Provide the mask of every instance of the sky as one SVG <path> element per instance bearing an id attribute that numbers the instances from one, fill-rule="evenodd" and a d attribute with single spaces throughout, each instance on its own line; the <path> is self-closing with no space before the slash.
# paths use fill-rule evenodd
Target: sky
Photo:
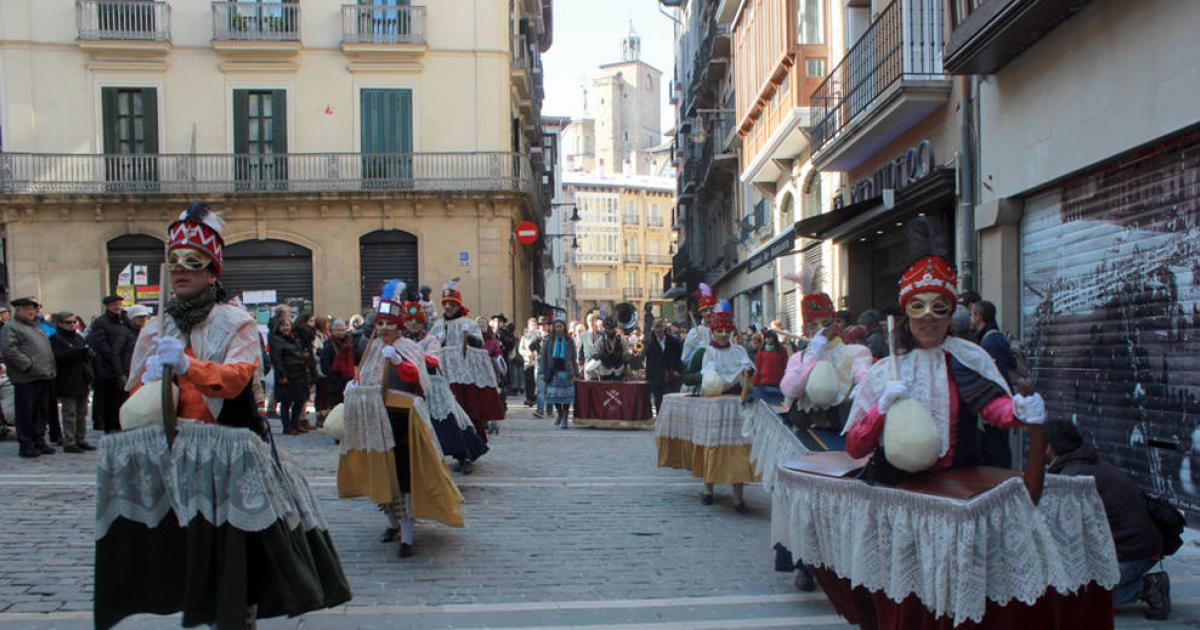
<path id="1" fill-rule="evenodd" d="M 662 130 L 666 131 L 674 126 L 674 113 L 667 101 L 667 90 L 673 75 L 673 22 L 658 10 L 657 0 L 554 0 L 553 45 L 543 57 L 545 99 L 543 105 L 543 115 L 579 117 L 582 112 L 582 88 L 598 75 L 597 66 L 621 60 L 621 42 L 628 32 L 630 20 L 641 39 L 642 60 L 663 73 L 661 94 Z"/>

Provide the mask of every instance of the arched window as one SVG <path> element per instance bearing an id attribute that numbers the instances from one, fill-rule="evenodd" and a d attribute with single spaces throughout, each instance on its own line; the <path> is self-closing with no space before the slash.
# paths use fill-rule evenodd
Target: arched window
<path id="1" fill-rule="evenodd" d="M 362 235 L 359 240 L 360 248 L 360 278 L 361 300 L 363 308 L 372 307 L 372 300 L 387 281 L 393 279 L 402 279 L 414 290 L 418 287 L 418 240 L 415 235 L 401 230 L 379 230 Z"/>
<path id="2" fill-rule="evenodd" d="M 820 172 L 813 170 L 806 179 L 802 190 L 803 194 L 802 207 L 802 218 L 807 218 L 818 215 L 822 213 L 822 194 Z"/>
<path id="3" fill-rule="evenodd" d="M 787 193 L 782 200 L 779 211 L 780 229 L 785 230 L 790 229 L 792 225 L 796 222 L 794 207 L 794 197 L 791 193 Z"/>

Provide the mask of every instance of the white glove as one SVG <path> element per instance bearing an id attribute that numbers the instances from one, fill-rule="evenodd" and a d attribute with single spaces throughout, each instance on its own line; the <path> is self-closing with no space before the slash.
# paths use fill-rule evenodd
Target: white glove
<path id="1" fill-rule="evenodd" d="M 1031 425 L 1041 425 L 1045 423 L 1046 419 L 1046 413 L 1045 402 L 1041 395 L 1036 392 L 1028 396 L 1024 396 L 1019 394 L 1013 396 L 1013 415 L 1026 424 Z"/>
<path id="2" fill-rule="evenodd" d="M 351 380 L 347 382 L 347 383 L 344 389 L 344 394 L 348 394 L 358 386 L 358 384 L 355 380 Z"/>
<path id="3" fill-rule="evenodd" d="M 881 414 L 886 415 L 891 406 L 900 399 L 905 398 L 909 396 L 909 389 L 906 382 L 898 380 L 890 380 L 886 384 L 882 395 L 877 402 L 877 409 Z"/>
<path id="4" fill-rule="evenodd" d="M 393 365 L 398 365 L 403 362 L 403 359 L 394 346 L 387 345 L 383 348 L 382 353 L 383 358 Z"/>
<path id="5" fill-rule="evenodd" d="M 157 355 L 160 365 L 164 367 L 168 366 L 173 367 L 177 374 L 184 374 L 188 371 L 189 365 L 189 360 L 184 350 L 185 346 L 183 341 L 177 338 L 171 337 L 159 337 L 157 340 Z"/>
<path id="6" fill-rule="evenodd" d="M 819 358 L 829 341 L 829 339 L 823 333 L 819 332 L 810 341 L 807 347 L 808 352 Z"/>
<path id="7" fill-rule="evenodd" d="M 150 355 L 147 359 L 141 379 L 142 385 L 154 381 L 160 381 L 162 378 L 162 365 L 157 355 Z"/>

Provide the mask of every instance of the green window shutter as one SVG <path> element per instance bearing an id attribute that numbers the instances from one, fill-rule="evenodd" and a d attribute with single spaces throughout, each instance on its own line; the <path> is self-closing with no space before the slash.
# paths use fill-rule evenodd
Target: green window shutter
<path id="1" fill-rule="evenodd" d="M 248 90 L 234 90 L 233 95 L 233 120 L 234 142 L 234 152 L 237 154 L 244 154 L 248 152 Z"/>
<path id="2" fill-rule="evenodd" d="M 412 120 L 412 90 L 404 89 L 406 90 L 399 90 L 399 123 L 398 127 L 399 131 L 399 150 L 403 153 L 411 153 L 413 149 L 412 136 L 413 121 Z"/>
<path id="3" fill-rule="evenodd" d="M 283 154 L 288 152 L 287 140 L 287 119 L 286 98 L 287 94 L 286 90 L 272 90 L 272 128 L 274 152 L 278 154 Z"/>
<path id="4" fill-rule="evenodd" d="M 144 141 L 145 153 L 150 154 L 155 154 L 159 153 L 158 135 L 157 105 L 156 88 L 144 88 L 142 91 L 143 107 Z"/>
<path id="5" fill-rule="evenodd" d="M 117 154 L 117 124 L 116 120 L 117 112 L 117 88 L 101 88 L 102 118 L 103 154 Z"/>

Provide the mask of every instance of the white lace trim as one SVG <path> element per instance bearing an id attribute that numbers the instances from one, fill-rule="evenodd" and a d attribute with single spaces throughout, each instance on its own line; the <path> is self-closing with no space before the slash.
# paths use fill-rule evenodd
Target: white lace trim
<path id="1" fill-rule="evenodd" d="M 744 371 L 754 372 L 754 363 L 750 359 L 746 351 L 742 346 L 733 343 L 729 347 L 721 348 L 710 346 L 705 350 L 701 372 L 706 373 L 714 370 L 726 384 L 730 385 L 736 383 Z"/>
<path id="2" fill-rule="evenodd" d="M 1118 582 L 1119 570 L 1108 522 L 1092 478 L 1047 475 L 1040 504 L 1034 507 L 1020 478 L 1013 478 L 970 500 L 962 501 L 866 484 L 860 481 L 805 474 L 782 467 L 778 472 L 773 493 L 771 542 L 786 546 L 798 561 L 829 568 L 855 586 L 883 592 L 895 603 L 914 593 L 935 617 L 950 616 L 955 624 L 982 621 L 987 601 L 1034 603 L 1050 587 L 1063 594 L 1075 592 L 1093 580 L 1107 590 Z"/>
<path id="3" fill-rule="evenodd" d="M 429 375 L 430 388 L 425 391 L 425 401 L 429 408 L 429 413 L 432 419 L 442 420 L 453 414 L 457 424 L 461 430 L 466 430 L 473 426 L 468 415 L 458 402 L 451 391 L 446 378 L 442 373 Z"/>
<path id="4" fill-rule="evenodd" d="M 741 400 L 736 396 L 693 397 L 682 394 L 669 394 L 664 397 L 663 404 L 655 423 L 655 436 L 683 440 L 699 446 L 708 447 L 749 444 L 748 440 L 742 436 Z"/>
<path id="5" fill-rule="evenodd" d="M 345 454 L 351 451 L 378 452 L 393 450 L 395 441 L 380 387 L 376 386 L 359 386 L 345 395 L 344 404 L 344 434 L 339 443 L 339 453 Z"/>
<path id="6" fill-rule="evenodd" d="M 843 429 L 844 435 L 875 406 L 891 377 L 891 361 L 898 360 L 900 379 L 908 384 L 911 396 L 928 410 L 940 432 L 941 446 L 939 457 L 945 456 L 949 448 L 949 428 L 950 422 L 948 368 L 945 352 L 949 352 L 966 367 L 995 384 L 1007 395 L 1011 395 L 1007 383 L 996 367 L 993 359 L 977 344 L 954 337 L 947 337 L 941 346 L 929 349 L 915 349 L 899 356 L 882 359 L 873 365 L 854 400 L 849 417 Z"/>
<path id="7" fill-rule="evenodd" d="M 199 516 L 218 527 L 227 523 L 243 531 L 261 531 L 280 521 L 290 530 L 302 524 L 306 530 L 328 528 L 316 500 L 295 463 L 282 456 L 278 465 L 271 455 L 269 446 L 249 430 L 194 422 L 181 422 L 173 448 L 168 450 L 162 426 L 150 426 L 103 437 L 98 451 L 96 539 L 103 538 L 116 518 L 124 518 L 154 528 L 172 511 L 182 525 Z"/>
<path id="8" fill-rule="evenodd" d="M 751 442 L 750 460 L 754 463 L 756 473 L 761 477 L 764 490 L 770 494 L 774 484 L 778 466 L 786 462 L 812 453 L 765 401 L 758 400 L 742 413 L 742 435 Z"/>

